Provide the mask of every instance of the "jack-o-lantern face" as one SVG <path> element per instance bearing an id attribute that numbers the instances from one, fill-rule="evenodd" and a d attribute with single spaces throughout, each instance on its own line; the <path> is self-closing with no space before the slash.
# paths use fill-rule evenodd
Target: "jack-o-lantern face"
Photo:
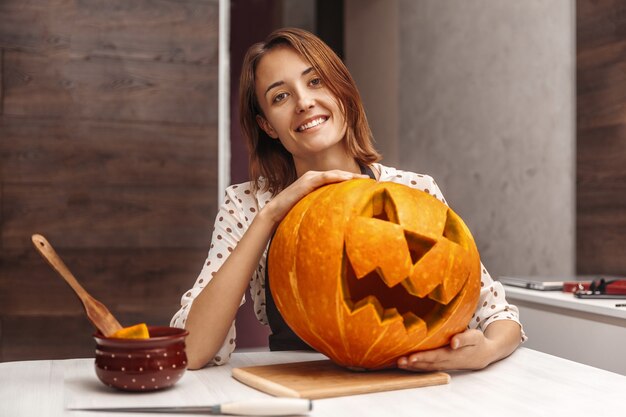
<path id="1" fill-rule="evenodd" d="M 372 180 L 353 180 L 323 187 L 303 198 L 289 213 L 278 227 L 270 249 L 268 270 L 270 275 L 272 295 L 284 319 L 299 337 L 338 364 L 353 368 L 375 369 L 392 365 L 398 357 L 420 350 L 432 349 L 447 344 L 451 336 L 465 329 L 476 306 L 479 294 L 480 276 L 480 260 L 473 238 L 462 220 L 448 207 L 427 193 L 397 183 L 378 183 Z"/>

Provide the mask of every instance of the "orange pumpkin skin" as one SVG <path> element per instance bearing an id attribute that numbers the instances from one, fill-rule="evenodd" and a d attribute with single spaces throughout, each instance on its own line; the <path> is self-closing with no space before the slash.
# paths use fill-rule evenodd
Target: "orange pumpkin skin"
<path id="1" fill-rule="evenodd" d="M 475 310 L 480 290 L 480 258 L 469 229 L 451 209 L 431 195 L 400 184 L 360 179 L 325 186 L 308 195 L 295 205 L 278 227 L 270 248 L 268 263 L 273 298 L 284 320 L 302 340 L 340 365 L 351 368 L 376 369 L 393 366 L 398 358 L 416 351 L 431 349 L 446 345 L 453 335 L 465 330 Z"/>

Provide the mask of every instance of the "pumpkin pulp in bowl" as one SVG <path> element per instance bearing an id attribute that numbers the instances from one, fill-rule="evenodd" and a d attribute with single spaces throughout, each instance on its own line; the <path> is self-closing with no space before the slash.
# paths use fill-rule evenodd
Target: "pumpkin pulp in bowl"
<path id="1" fill-rule="evenodd" d="M 180 328 L 157 326 L 148 326 L 150 337 L 146 339 L 137 339 L 106 337 L 99 333 L 94 334 L 96 345 L 95 372 L 98 377 L 104 384 L 124 391 L 154 391 L 172 386 L 182 377 L 187 367 L 187 360 L 184 341 L 189 332 Z"/>

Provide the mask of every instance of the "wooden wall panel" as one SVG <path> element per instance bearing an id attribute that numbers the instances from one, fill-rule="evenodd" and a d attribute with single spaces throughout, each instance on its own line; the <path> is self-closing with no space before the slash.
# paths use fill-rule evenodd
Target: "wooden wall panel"
<path id="1" fill-rule="evenodd" d="M 121 60 L 160 62 L 171 62 L 200 65 L 216 65 L 218 58 L 218 14 L 217 1 L 205 0 L 85 0 L 78 2 L 70 0 L 3 0 L 0 4 L 0 18 L 4 16 L 0 30 L 0 48 L 34 53 L 69 54 L 75 59 L 106 58 Z"/>
<path id="2" fill-rule="evenodd" d="M 121 185 L 128 184 L 150 186 L 208 187 L 217 182 L 216 164 L 207 164 L 207 159 L 217 154 L 217 132 L 214 126 L 192 126 L 172 124 L 123 123 L 103 121 L 52 119 L 29 119 L 26 123 L 23 118 L 6 117 L 0 119 L 3 138 L 0 142 L 0 175 L 4 182 L 14 184 L 41 184 L 53 181 L 60 184 Z"/>
<path id="3" fill-rule="evenodd" d="M 582 274 L 611 274 L 626 275 L 626 259 L 624 252 L 626 245 L 626 147 L 626 3 L 613 0 L 577 0 L 577 231 L 577 273 Z"/>
<path id="4" fill-rule="evenodd" d="M 95 344 L 92 338 L 93 328 L 83 315 L 51 316 L 36 316 L 2 315 L 0 325 L 2 329 L 2 343 L 0 353 L 0 360 L 5 361 L 42 358 L 54 358 L 58 359 L 82 357 L 93 357 Z"/>
<path id="5" fill-rule="evenodd" d="M 201 189 L 177 187 L 146 187 L 98 186 L 96 191 L 91 186 L 59 185 L 8 185 L 4 187 L 3 225 L 1 238 L 3 248 L 21 248 L 32 245 L 29 239 L 34 232 L 48 236 L 54 247 L 130 248 L 181 247 L 201 247 L 207 245 L 206 230 L 213 222 L 216 211 L 214 195 L 203 193 Z"/>
<path id="6" fill-rule="evenodd" d="M 4 77 L 3 60 L 4 50 L 0 48 L 0 115 L 4 114 L 3 113 L 3 105 L 4 81 Z"/>
<path id="7" fill-rule="evenodd" d="M 85 288 L 118 315 L 147 313 L 151 316 L 156 315 L 161 311 L 170 317 L 177 311 L 181 295 L 190 287 L 189 279 L 198 274 L 202 264 L 196 261 L 206 256 L 206 249 L 133 249 L 108 249 L 61 249 L 57 251 L 70 269 Z M 19 249 L 3 250 L 0 256 L 0 263 L 4 272 L 4 285 L 15 290 L 0 292 L 0 315 L 40 316 L 77 315 L 82 313 L 82 306 L 70 288 L 35 251 L 25 248 Z"/>
<path id="8" fill-rule="evenodd" d="M 194 281 L 206 256 L 216 209 L 217 189 L 217 58 L 218 0 L 60 0 L 28 1 L 8 0 L 0 2 L 0 173 L 0 360 L 93 356 L 92 330 L 72 292 L 31 246 L 30 235 L 35 232 L 45 234 L 79 280 L 126 325 L 144 321 L 150 324 L 167 324 L 179 305 L 180 296 Z"/>
<path id="9" fill-rule="evenodd" d="M 79 118 L 89 119 L 197 124 L 215 124 L 217 120 L 217 68 L 175 63 L 161 63 L 157 66 L 152 62 L 104 58 L 78 59 L 61 55 L 44 56 L 26 52 L 4 51 L 4 114 L 17 116 Z"/>

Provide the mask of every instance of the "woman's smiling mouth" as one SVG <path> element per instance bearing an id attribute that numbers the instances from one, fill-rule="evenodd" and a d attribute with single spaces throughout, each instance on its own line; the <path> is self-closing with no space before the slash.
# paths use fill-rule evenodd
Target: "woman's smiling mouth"
<path id="1" fill-rule="evenodd" d="M 318 116 L 320 117 L 315 117 L 315 118 L 306 122 L 299 126 L 296 130 L 298 132 L 303 132 L 310 129 L 315 127 L 327 121 L 329 117 L 325 116 Z"/>

